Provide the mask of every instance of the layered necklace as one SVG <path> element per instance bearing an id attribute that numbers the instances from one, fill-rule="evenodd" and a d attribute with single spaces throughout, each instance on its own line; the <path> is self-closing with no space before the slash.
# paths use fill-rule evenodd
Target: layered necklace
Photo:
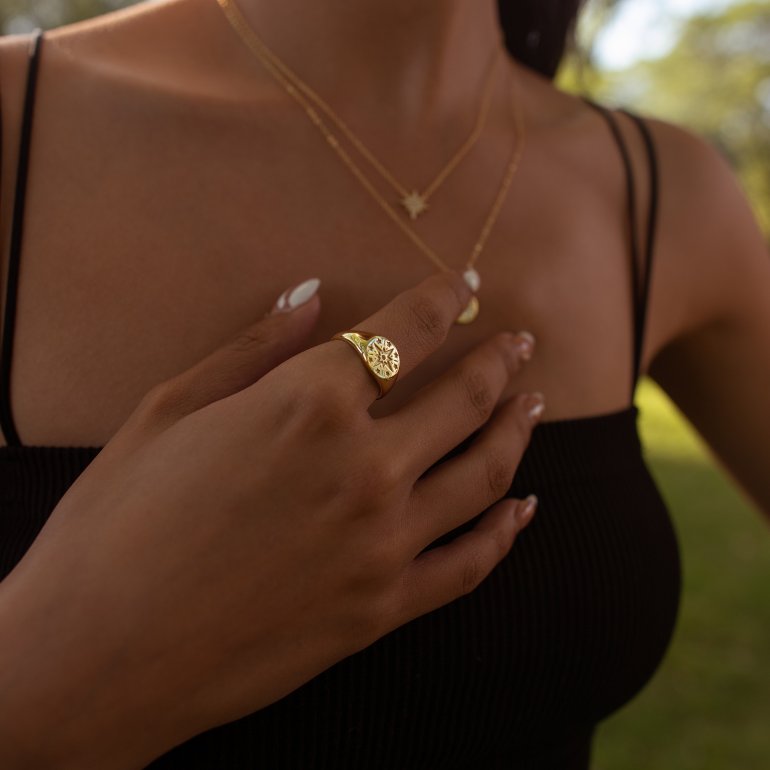
<path id="1" fill-rule="evenodd" d="M 325 138 L 328 145 L 388 216 L 423 254 L 442 270 L 451 269 L 405 220 L 406 215 L 412 222 L 429 209 L 428 200 L 478 141 L 487 119 L 497 64 L 503 49 L 502 38 L 488 65 L 477 119 L 471 133 L 431 182 L 420 192 L 417 188 L 404 185 L 396 179 L 325 101 L 269 48 L 250 25 L 232 0 L 217 0 L 227 19 L 241 39 L 273 77 L 302 108 L 310 120 Z M 477 317 L 480 307 L 477 296 L 481 283 L 479 274 L 475 267 L 498 216 L 521 159 L 525 142 L 525 131 L 520 109 L 514 67 L 510 67 L 511 104 L 514 127 L 514 140 L 510 158 L 492 205 L 465 266 L 464 278 L 475 294 L 455 322 L 462 324 L 470 323 Z M 399 195 L 398 204 L 394 205 L 381 194 L 354 160 L 321 116 L 319 110 L 329 119 L 368 163 Z"/>

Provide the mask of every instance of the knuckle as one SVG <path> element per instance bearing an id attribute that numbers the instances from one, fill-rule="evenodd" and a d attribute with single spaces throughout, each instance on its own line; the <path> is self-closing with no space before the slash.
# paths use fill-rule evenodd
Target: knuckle
<path id="1" fill-rule="evenodd" d="M 391 606 L 392 602 L 386 601 L 384 591 L 382 595 L 370 596 L 360 602 L 358 607 L 347 625 L 350 633 L 350 642 L 356 651 L 367 646 L 391 630 L 394 611 Z"/>
<path id="2" fill-rule="evenodd" d="M 373 538 L 365 552 L 367 569 L 372 570 L 378 579 L 378 594 L 391 583 L 394 574 L 401 568 L 402 557 L 396 539 L 388 535 L 382 535 L 381 537 Z"/>
<path id="3" fill-rule="evenodd" d="M 534 424 L 529 412 L 528 401 L 528 397 L 524 396 L 520 396 L 514 407 L 516 410 L 516 422 L 518 426 L 520 434 L 525 438 L 529 437 L 533 430 Z"/>
<path id="4" fill-rule="evenodd" d="M 157 384 L 148 391 L 141 400 L 137 410 L 147 419 L 154 420 L 171 417 L 183 411 L 185 403 L 188 397 L 185 388 L 175 379 L 170 379 Z"/>
<path id="5" fill-rule="evenodd" d="M 501 561 L 509 552 L 516 538 L 517 530 L 504 529 L 499 527 L 489 534 L 493 541 L 494 551 L 494 561 L 495 565 Z"/>
<path id="6" fill-rule="evenodd" d="M 474 552 L 466 561 L 463 567 L 461 579 L 461 594 L 466 595 L 470 593 L 478 587 L 487 574 L 482 562 L 479 552 Z"/>
<path id="7" fill-rule="evenodd" d="M 368 644 L 395 626 L 399 611 L 398 597 L 395 590 L 403 567 L 403 560 L 396 543 L 386 538 L 381 542 L 375 542 L 369 537 L 369 542 L 358 551 L 347 591 L 352 600 L 347 625 L 354 633 L 354 639 L 362 639 Z"/>
<path id="8" fill-rule="evenodd" d="M 508 553 L 512 544 L 511 537 L 504 531 L 498 528 L 492 531 L 484 532 L 484 545 L 475 549 L 467 559 L 464 565 L 462 577 L 462 593 L 467 594 L 473 591 L 487 578 L 494 568 Z"/>
<path id="9" fill-rule="evenodd" d="M 239 331 L 231 340 L 229 344 L 230 349 L 237 352 L 248 352 L 265 346 L 270 338 L 267 330 L 264 324 L 258 324 L 246 328 Z"/>
<path id="10" fill-rule="evenodd" d="M 372 610 L 371 602 L 361 597 L 356 603 L 349 600 L 347 608 L 342 617 L 340 626 L 344 636 L 344 648 L 348 654 L 353 653 L 367 646 L 376 638 L 377 631 L 375 614 Z"/>
<path id="11" fill-rule="evenodd" d="M 426 345 L 435 345 L 443 339 L 447 331 L 447 325 L 445 316 L 439 304 L 432 298 L 422 295 L 418 295 L 411 299 L 409 306 L 413 334 L 417 337 L 419 342 Z"/>
<path id="12" fill-rule="evenodd" d="M 509 332 L 506 332 L 498 337 L 494 344 L 495 354 L 498 360 L 502 362 L 508 376 L 518 373 L 522 367 L 522 362 L 521 353 L 514 350 L 513 346 L 516 336 Z"/>
<path id="13" fill-rule="evenodd" d="M 403 613 L 395 589 L 391 588 L 382 592 L 374 607 L 374 616 L 373 623 L 377 639 L 399 625 L 399 619 Z"/>
<path id="14" fill-rule="evenodd" d="M 488 450 L 485 459 L 485 472 L 490 494 L 494 500 L 500 499 L 508 490 L 512 484 L 514 472 L 513 464 L 510 460 L 497 451 Z"/>
<path id="15" fill-rule="evenodd" d="M 339 493 L 344 495 L 346 500 L 364 515 L 370 516 L 389 511 L 398 496 L 404 493 L 404 484 L 405 474 L 397 459 L 390 457 L 384 457 L 382 452 L 371 449 L 377 438 L 371 435 L 351 441 L 343 456 L 345 471 L 338 483 Z M 383 538 L 377 538 L 376 547 L 383 542 Z M 364 541 L 361 547 L 368 547 L 368 541 Z"/>
<path id="16" fill-rule="evenodd" d="M 323 388 L 314 392 L 310 397 L 310 407 L 320 423 L 326 427 L 332 427 L 339 430 L 347 429 L 352 425 L 354 418 L 353 411 L 347 403 L 341 398 L 339 393 L 329 389 Z"/>
<path id="17" fill-rule="evenodd" d="M 305 429 L 316 435 L 347 433 L 358 425 L 359 410 L 353 409 L 345 398 L 339 387 L 339 383 L 333 383 L 320 379 L 313 383 L 313 387 L 300 389 L 294 401 L 296 412 L 302 416 Z"/>
<path id="18" fill-rule="evenodd" d="M 336 408 L 341 405 L 344 400 L 342 396 L 342 391 L 339 385 L 339 380 L 326 376 L 319 376 L 313 380 L 311 385 L 304 388 L 306 394 L 309 401 L 313 403 L 317 409 L 332 408 Z"/>
<path id="19" fill-rule="evenodd" d="M 465 281 L 457 271 L 453 270 L 452 271 L 435 273 L 426 280 L 434 290 L 442 292 L 446 294 L 456 302 L 458 310 L 470 300 L 471 292 Z"/>
<path id="20" fill-rule="evenodd" d="M 468 368 L 461 372 L 461 380 L 465 396 L 473 410 L 475 416 L 483 422 L 487 420 L 492 413 L 496 400 L 489 379 L 477 368 Z"/>
<path id="21" fill-rule="evenodd" d="M 379 456 L 365 460 L 366 493 L 375 503 L 384 499 L 389 499 L 402 485 L 404 478 L 404 470 L 396 457 L 384 457 Z"/>

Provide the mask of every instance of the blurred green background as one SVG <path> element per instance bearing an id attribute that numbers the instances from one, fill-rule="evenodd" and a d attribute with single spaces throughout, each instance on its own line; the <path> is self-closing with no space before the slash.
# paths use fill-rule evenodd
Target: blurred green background
<path id="1" fill-rule="evenodd" d="M 673 643 L 658 673 L 637 698 L 601 725 L 595 746 L 594 770 L 767 770 L 770 766 L 770 527 L 719 466 L 687 422 L 652 382 L 644 381 L 638 395 L 642 437 L 652 471 L 672 511 L 683 551 L 685 582 L 682 609 Z M 673 121 L 706 137 L 728 158 L 746 191 L 766 238 L 770 241 L 770 1 L 686 0 L 592 0 L 577 27 L 577 48 L 566 60 L 558 78 L 562 88 L 587 93 L 599 101 Z M 0 29 L 5 34 L 58 26 L 131 4 L 130 0 L 1 0 Z"/>
<path id="2" fill-rule="evenodd" d="M 637 402 L 641 411 L 640 428 L 650 468 L 671 510 L 679 536 L 684 564 L 684 587 L 681 611 L 673 642 L 659 671 L 638 697 L 601 725 L 595 747 L 594 770 L 767 770 L 770 766 L 770 527 L 713 461 L 704 445 L 656 385 L 645 380 L 638 391 Z"/>

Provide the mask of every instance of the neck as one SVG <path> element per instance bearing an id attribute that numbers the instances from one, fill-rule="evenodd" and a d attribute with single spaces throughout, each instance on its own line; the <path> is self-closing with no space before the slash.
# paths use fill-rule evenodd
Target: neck
<path id="1" fill-rule="evenodd" d="M 232 0 L 266 45 L 310 87 L 337 107 L 344 116 L 348 111 L 369 116 L 409 135 L 456 117 L 464 120 L 477 102 L 492 54 L 502 47 L 496 0 L 294 0 Z"/>

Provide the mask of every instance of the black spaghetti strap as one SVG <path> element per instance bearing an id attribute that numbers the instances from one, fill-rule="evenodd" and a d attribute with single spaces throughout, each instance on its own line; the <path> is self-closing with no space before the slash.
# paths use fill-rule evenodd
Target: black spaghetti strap
<path id="1" fill-rule="evenodd" d="M 641 295 L 638 305 L 638 315 L 636 321 L 636 326 L 638 337 L 636 350 L 638 356 L 635 360 L 635 371 L 638 380 L 640 372 L 644 337 L 649 300 L 658 209 L 659 185 L 657 156 L 652 136 L 644 119 L 626 110 L 621 110 L 632 119 L 639 129 L 644 142 L 649 166 L 650 182 L 650 197 L 643 265 L 644 269 Z"/>
<path id="2" fill-rule="evenodd" d="M 28 71 L 23 109 L 12 222 L 3 332 L 2 351 L 0 358 L 0 423 L 8 446 L 22 446 L 14 422 L 11 407 L 10 378 L 16 311 L 16 304 L 23 225 L 30 143 L 34 103 L 40 50 L 43 37 L 43 30 L 39 28 L 34 32 L 30 42 Z"/>
<path id="3" fill-rule="evenodd" d="M 625 171 L 627 192 L 627 207 L 630 231 L 630 249 L 632 265 L 631 276 L 633 311 L 633 347 L 631 393 L 632 402 L 641 371 L 641 365 L 650 282 L 652 257 L 657 206 L 657 165 L 652 140 L 642 119 L 625 110 L 621 110 L 636 122 L 644 136 L 650 164 L 650 203 L 645 254 L 643 264 L 643 277 L 640 285 L 639 270 L 640 254 L 642 250 L 639 242 L 636 211 L 637 207 L 634 174 L 629 152 L 616 118 L 610 110 L 588 99 L 584 99 L 589 105 L 597 110 L 606 120 L 618 147 Z"/>

